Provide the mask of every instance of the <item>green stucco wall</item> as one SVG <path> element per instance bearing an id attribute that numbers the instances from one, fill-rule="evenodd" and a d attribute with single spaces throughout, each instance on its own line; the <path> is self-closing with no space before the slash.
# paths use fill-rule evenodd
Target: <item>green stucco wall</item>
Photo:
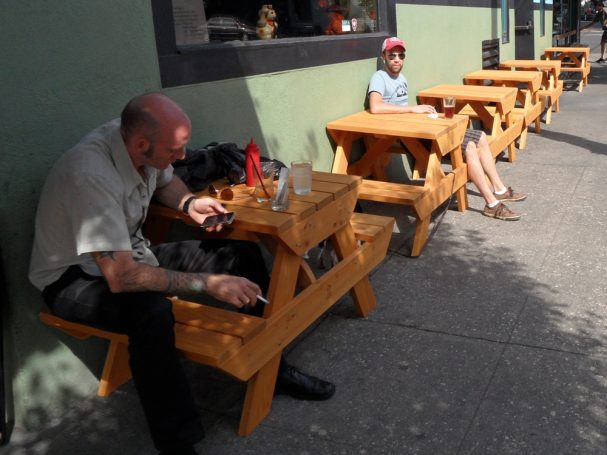
<path id="1" fill-rule="evenodd" d="M 408 79 L 410 90 L 415 93 L 422 89 L 441 83 L 462 83 L 462 78 L 466 73 L 480 69 L 482 65 L 482 41 L 501 37 L 500 9 L 460 7 L 444 7 L 420 5 L 399 5 L 397 12 L 398 35 L 407 42 L 407 58 L 404 71 Z M 500 56 L 502 60 L 514 57 L 513 42 L 500 45 Z M 511 10 L 511 23 L 515 20 Z"/>
<path id="2" fill-rule="evenodd" d="M 365 60 L 274 74 L 259 75 L 245 79 L 237 79 L 166 90 L 167 94 L 179 102 L 191 116 L 195 130 L 190 144 L 203 145 L 211 141 L 231 141 L 244 146 L 251 137 L 259 144 L 262 154 L 279 159 L 288 164 L 295 157 L 312 159 L 315 168 L 329 172 L 334 155 L 325 128 L 327 121 L 363 109 L 366 89 L 370 75 L 375 69 L 375 60 L 369 61 Z"/>
<path id="3" fill-rule="evenodd" d="M 4 106 L 0 110 L 0 197 L 2 266 L 6 276 L 8 300 L 3 302 L 5 356 L 10 417 L 15 417 L 18 424 L 35 428 L 68 411 L 71 401 L 93 394 L 102 364 L 105 344 L 96 340 L 78 341 L 45 327 L 37 319 L 42 302 L 38 292 L 26 281 L 35 211 L 43 179 L 55 159 L 90 129 L 118 115 L 125 102 L 136 94 L 160 89 L 150 1 L 144 0 L 91 2 L 71 1 L 56 2 L 7 0 L 0 4 L 0 98 Z M 180 103 L 192 118 L 194 128 L 191 146 L 201 146 L 211 141 L 231 141 L 244 145 L 253 136 L 264 154 L 287 162 L 298 157 L 312 158 L 315 168 L 329 171 L 334 154 L 324 126 L 328 121 L 362 109 L 369 76 L 376 69 L 377 58 L 341 64 L 169 89 L 164 91 Z M 480 68 L 480 42 L 500 35 L 497 13 L 487 8 L 442 8 L 439 16 L 435 7 L 397 5 L 398 34 L 409 43 L 405 70 L 414 96 L 419 89 L 443 82 L 460 83 L 463 73 Z M 514 56 L 512 44 L 502 47 L 502 59 Z"/>
<path id="4" fill-rule="evenodd" d="M 1 145 L 0 192 L 2 264 L 8 284 L 8 301 L 3 305 L 6 373 L 10 415 L 14 412 L 17 422 L 33 427 L 69 408 L 69 398 L 92 393 L 96 387 L 90 370 L 99 373 L 101 353 L 98 343 L 69 343 L 76 356 L 58 340 L 57 333 L 42 326 L 37 317 L 42 302 L 39 293 L 26 281 L 34 215 L 41 185 L 48 169 L 62 151 L 76 142 L 87 130 L 116 115 L 126 99 L 141 92 L 158 89 L 159 84 L 150 7 L 147 0 L 88 2 L 9 1 L 0 5 L 0 97 L 3 106 L 0 112 L 0 141 Z"/>
<path id="5" fill-rule="evenodd" d="M 534 10 L 534 22 L 535 26 L 534 31 L 535 53 L 535 58 L 542 58 L 544 54 L 543 50 L 554 45 L 553 42 L 552 35 L 553 11 L 551 10 L 545 10 L 545 32 L 544 36 L 540 36 L 540 10 Z"/>

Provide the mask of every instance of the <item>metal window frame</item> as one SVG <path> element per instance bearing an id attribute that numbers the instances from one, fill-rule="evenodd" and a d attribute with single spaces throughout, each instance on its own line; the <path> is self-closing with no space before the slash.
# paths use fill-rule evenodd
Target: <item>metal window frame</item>
<path id="1" fill-rule="evenodd" d="M 510 10 L 509 6 L 510 0 L 501 0 L 501 7 L 500 5 L 501 17 L 502 30 L 501 39 L 501 43 L 505 44 L 510 42 L 510 32 L 509 27 L 510 29 L 509 10 Z"/>
<path id="2" fill-rule="evenodd" d="M 540 6 L 539 4 L 540 14 L 540 36 L 545 36 L 545 13 L 546 9 L 545 0 L 539 0 Z"/>

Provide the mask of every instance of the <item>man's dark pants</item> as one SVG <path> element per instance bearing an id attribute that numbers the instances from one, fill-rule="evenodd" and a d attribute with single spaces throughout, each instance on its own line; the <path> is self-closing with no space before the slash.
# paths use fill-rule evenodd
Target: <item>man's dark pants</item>
<path id="1" fill-rule="evenodd" d="M 174 321 L 170 302 L 164 294 L 156 292 L 111 293 L 104 278 L 87 275 L 78 266 L 72 266 L 54 283 L 45 288 L 43 296 L 52 313 L 69 321 L 78 322 L 115 332 L 128 334 L 129 340 L 130 365 L 134 382 L 144 410 L 155 446 L 160 450 L 173 450 L 192 445 L 205 435 L 182 365 L 175 348 Z M 203 241 L 187 241 L 163 244 L 152 248 L 161 266 L 168 269 L 189 272 L 224 273 L 245 277 L 258 284 L 265 294 L 269 284 L 269 277 L 259 249 L 256 244 L 249 242 L 218 240 Z M 261 305 L 257 305 L 253 313 L 263 311 Z"/>

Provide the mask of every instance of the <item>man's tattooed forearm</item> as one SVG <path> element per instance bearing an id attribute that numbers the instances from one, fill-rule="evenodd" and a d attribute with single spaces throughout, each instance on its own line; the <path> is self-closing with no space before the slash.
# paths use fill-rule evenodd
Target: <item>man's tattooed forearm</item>
<path id="1" fill-rule="evenodd" d="M 196 274 L 179 272 L 168 270 L 166 270 L 167 278 L 167 288 L 165 292 L 170 293 L 175 292 L 198 293 L 203 292 L 207 290 L 207 283 L 208 275 L 203 273 Z"/>

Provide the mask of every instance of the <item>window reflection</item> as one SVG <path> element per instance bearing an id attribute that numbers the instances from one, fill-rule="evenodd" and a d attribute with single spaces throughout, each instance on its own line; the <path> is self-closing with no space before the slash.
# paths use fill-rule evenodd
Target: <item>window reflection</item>
<path id="1" fill-rule="evenodd" d="M 378 0 L 281 0 L 262 5 L 247 0 L 173 0 L 173 13 L 175 24 L 175 34 L 178 46 L 194 46 L 235 40 L 242 41 L 278 39 L 285 38 L 368 33 L 377 31 L 377 8 Z"/>

